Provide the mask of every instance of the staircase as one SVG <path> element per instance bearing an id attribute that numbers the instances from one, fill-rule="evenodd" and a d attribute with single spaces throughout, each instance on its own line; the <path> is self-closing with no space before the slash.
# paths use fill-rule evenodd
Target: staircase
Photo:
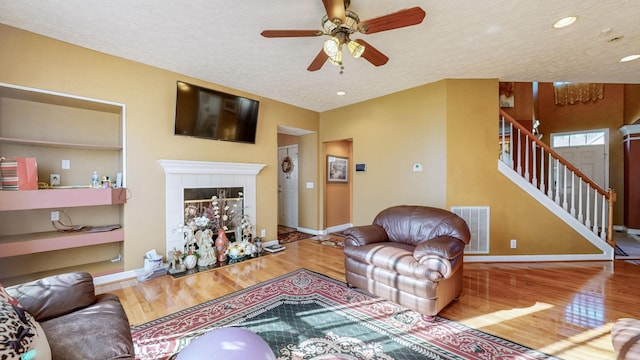
<path id="1" fill-rule="evenodd" d="M 510 179 L 602 251 L 606 256 L 612 259 L 615 242 L 613 238 L 613 205 L 617 197 L 614 189 L 604 190 L 519 123 L 501 109 L 500 111 L 500 156 L 498 164 L 499 171 Z"/>

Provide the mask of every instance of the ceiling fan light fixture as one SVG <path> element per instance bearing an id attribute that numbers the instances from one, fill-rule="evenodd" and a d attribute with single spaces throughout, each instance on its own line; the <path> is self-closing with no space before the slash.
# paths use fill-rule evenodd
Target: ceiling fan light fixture
<path id="1" fill-rule="evenodd" d="M 340 53 L 340 41 L 335 37 L 331 37 L 331 38 L 325 41 L 323 45 L 323 49 L 326 55 L 327 55 L 331 58 L 336 56 L 336 55 Z"/>
<path id="2" fill-rule="evenodd" d="M 363 54 L 365 50 L 364 46 L 352 40 L 347 43 L 347 47 L 349 51 L 354 58 L 358 58 Z"/>
<path id="3" fill-rule="evenodd" d="M 336 53 L 335 56 L 330 56 L 328 60 L 330 63 L 336 66 L 342 66 L 342 52 L 340 51 Z"/>

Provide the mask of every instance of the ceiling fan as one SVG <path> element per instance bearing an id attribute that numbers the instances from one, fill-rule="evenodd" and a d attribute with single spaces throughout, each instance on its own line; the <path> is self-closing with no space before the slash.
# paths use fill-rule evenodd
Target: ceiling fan
<path id="1" fill-rule="evenodd" d="M 268 38 L 293 37 L 314 37 L 325 35 L 331 37 L 324 42 L 323 48 L 307 68 L 308 71 L 318 71 L 327 60 L 334 65 L 342 67 L 342 48 L 344 44 L 355 59 L 362 57 L 375 66 L 380 66 L 386 64 L 389 58 L 381 52 L 362 39 L 351 40 L 350 36 L 357 32 L 365 35 L 415 25 L 420 24 L 426 15 L 425 11 L 419 7 L 414 7 L 365 21 L 361 21 L 356 13 L 348 9 L 351 0 L 322 0 L 327 13 L 322 19 L 323 30 L 264 30 L 261 35 Z"/>

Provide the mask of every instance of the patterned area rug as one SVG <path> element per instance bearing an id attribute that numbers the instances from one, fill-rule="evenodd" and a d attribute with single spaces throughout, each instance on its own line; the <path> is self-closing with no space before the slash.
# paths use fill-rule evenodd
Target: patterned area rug
<path id="1" fill-rule="evenodd" d="M 315 243 L 317 243 L 326 246 L 337 248 L 343 248 L 344 246 L 344 237 L 340 236 L 337 236 L 333 234 L 328 234 L 330 235 L 321 235 L 312 237 L 311 240 Z"/>
<path id="2" fill-rule="evenodd" d="M 297 231 L 293 231 L 291 232 L 283 233 L 279 233 L 278 235 L 278 239 L 280 244 L 284 244 L 293 242 L 304 239 L 310 238 L 314 235 Z"/>
<path id="3" fill-rule="evenodd" d="M 327 359 L 369 359 L 373 360 L 406 359 L 557 359 L 543 353 L 440 317 L 434 322 L 426 322 L 416 313 L 357 289 L 350 289 L 343 283 L 308 270 L 301 269 L 268 281 L 139 326 L 131 326 L 137 359 L 167 359 L 173 357 L 191 341 L 204 333 L 222 327 L 232 326 L 245 328 L 261 336 L 271 347 L 278 360 Z"/>

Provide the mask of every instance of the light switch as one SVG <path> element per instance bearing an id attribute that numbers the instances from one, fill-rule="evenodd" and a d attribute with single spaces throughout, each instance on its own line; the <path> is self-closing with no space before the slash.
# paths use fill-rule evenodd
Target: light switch
<path id="1" fill-rule="evenodd" d="M 61 164 L 61 168 L 64 169 L 68 169 L 66 170 L 70 169 L 70 160 L 62 160 Z"/>
<path id="2" fill-rule="evenodd" d="M 314 187 L 314 183 L 312 182 L 307 182 L 306 184 L 306 188 L 309 189 L 313 189 Z"/>

